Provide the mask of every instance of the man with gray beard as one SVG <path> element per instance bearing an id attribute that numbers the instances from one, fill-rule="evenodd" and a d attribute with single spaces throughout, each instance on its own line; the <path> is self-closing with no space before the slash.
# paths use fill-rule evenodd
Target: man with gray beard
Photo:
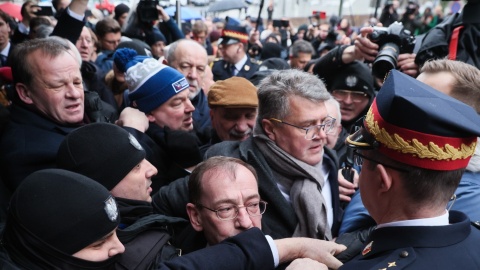
<path id="1" fill-rule="evenodd" d="M 209 109 L 206 96 L 201 87 L 203 79 L 205 75 L 208 62 L 206 49 L 193 40 L 182 39 L 171 44 L 165 57 L 164 64 L 168 65 L 174 68 L 184 75 L 189 85 L 189 94 L 188 96 L 195 108 L 193 115 L 194 126 L 196 130 L 202 131 L 211 128 L 211 123 L 209 113 Z"/>

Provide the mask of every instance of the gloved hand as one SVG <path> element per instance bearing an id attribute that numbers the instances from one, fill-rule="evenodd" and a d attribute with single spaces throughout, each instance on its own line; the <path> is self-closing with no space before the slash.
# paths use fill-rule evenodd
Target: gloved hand
<path id="1" fill-rule="evenodd" d="M 372 227 L 365 229 L 349 233 L 343 234 L 335 239 L 335 242 L 347 246 L 347 249 L 336 256 L 335 257 L 343 263 L 347 262 L 359 254 L 363 249 L 370 234 L 375 228 L 373 225 Z"/>
<path id="2" fill-rule="evenodd" d="M 164 129 L 164 140 L 168 157 L 172 159 L 178 165 L 183 168 L 188 168 L 193 166 L 203 161 L 202 157 L 199 150 L 200 142 L 195 133 L 181 130 L 173 130 L 165 126 Z"/>

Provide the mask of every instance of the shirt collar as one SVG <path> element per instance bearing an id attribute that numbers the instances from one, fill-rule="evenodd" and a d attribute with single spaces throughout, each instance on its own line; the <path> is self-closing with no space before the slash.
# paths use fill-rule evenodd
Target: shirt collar
<path id="1" fill-rule="evenodd" d="M 242 68 L 247 61 L 248 59 L 247 55 L 245 54 L 243 58 L 240 61 L 235 64 L 235 68 L 237 71 L 241 71 L 242 69 Z"/>
<path id="2" fill-rule="evenodd" d="M 444 226 L 449 224 L 449 213 L 445 209 L 445 213 L 441 215 L 436 217 L 419 219 L 407 220 L 391 222 L 389 223 L 380 224 L 375 228 L 389 227 L 410 226 Z"/>

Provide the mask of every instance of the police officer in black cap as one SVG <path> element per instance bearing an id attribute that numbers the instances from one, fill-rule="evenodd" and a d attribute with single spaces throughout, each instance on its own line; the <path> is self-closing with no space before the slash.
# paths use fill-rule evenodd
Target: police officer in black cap
<path id="1" fill-rule="evenodd" d="M 477 247 L 480 236 L 480 230 L 472 226 L 470 220 L 464 213 L 457 211 L 448 211 L 447 206 L 471 157 L 474 153 L 480 133 L 480 117 L 471 107 L 428 86 L 417 80 L 393 69 L 382 87 L 364 119 L 359 124 L 359 130 L 347 138 L 347 143 L 353 150 L 355 163 L 362 166 L 359 183 L 360 193 L 364 204 L 377 225 L 367 240 L 361 253 L 339 269 L 477 269 L 480 264 L 480 251 Z"/>
<path id="2" fill-rule="evenodd" d="M 227 79 L 233 76 L 243 77 L 249 80 L 258 69 L 259 65 L 250 58 L 246 52 L 248 48 L 248 35 L 245 27 L 230 25 L 226 25 L 225 29 L 222 30 L 222 35 L 218 42 L 220 51 L 223 57 L 223 58 L 213 63 L 212 70 L 214 81 Z"/>

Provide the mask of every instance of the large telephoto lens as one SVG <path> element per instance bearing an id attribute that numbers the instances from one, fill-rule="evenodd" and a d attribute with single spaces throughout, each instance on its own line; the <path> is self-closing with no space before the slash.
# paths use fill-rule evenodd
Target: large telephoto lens
<path id="1" fill-rule="evenodd" d="M 375 77 L 383 79 L 391 69 L 395 69 L 397 66 L 399 51 L 399 47 L 394 43 L 390 42 L 384 44 L 380 49 L 378 54 L 373 63 L 372 72 Z"/>

